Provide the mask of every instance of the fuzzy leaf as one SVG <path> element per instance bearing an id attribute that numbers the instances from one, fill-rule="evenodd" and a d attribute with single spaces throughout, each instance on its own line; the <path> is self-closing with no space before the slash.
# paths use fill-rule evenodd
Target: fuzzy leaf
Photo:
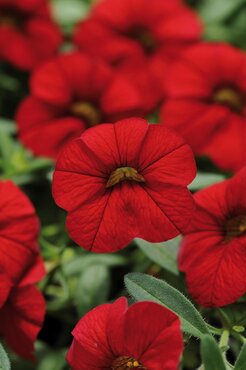
<path id="1" fill-rule="evenodd" d="M 184 295 L 164 281 L 154 278 L 154 277 L 139 273 L 131 273 L 125 276 L 125 280 L 126 288 L 136 301 L 153 301 L 163 305 L 177 314 L 181 318 L 183 330 L 187 333 L 196 337 L 202 338 L 204 334 L 209 334 L 209 332 L 205 322 L 200 314 L 189 300 Z"/>

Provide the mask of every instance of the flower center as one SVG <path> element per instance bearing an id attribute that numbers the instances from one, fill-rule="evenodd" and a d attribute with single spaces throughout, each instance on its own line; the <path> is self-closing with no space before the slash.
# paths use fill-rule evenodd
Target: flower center
<path id="1" fill-rule="evenodd" d="M 93 126 L 99 124 L 101 121 L 101 114 L 100 112 L 92 103 L 84 101 L 78 101 L 71 104 L 70 108 L 70 112 L 75 116 L 85 119 L 88 125 L 89 126 Z"/>
<path id="2" fill-rule="evenodd" d="M 121 182 L 126 180 L 131 181 L 141 182 L 145 182 L 145 181 L 144 177 L 140 174 L 138 172 L 135 168 L 129 167 L 121 167 L 119 168 L 118 168 L 114 171 L 111 174 L 107 182 L 106 187 L 107 188 L 111 187 Z"/>
<path id="3" fill-rule="evenodd" d="M 152 54 L 154 51 L 156 47 L 156 42 L 154 38 L 150 32 L 146 29 L 142 28 L 138 28 L 131 33 L 131 37 L 139 42 L 142 46 L 146 54 Z"/>
<path id="4" fill-rule="evenodd" d="M 226 240 L 230 241 L 231 240 L 236 237 L 242 236 L 242 235 L 246 233 L 246 215 L 240 215 L 229 219 L 226 223 L 225 227 L 226 235 Z"/>
<path id="5" fill-rule="evenodd" d="M 217 89 L 214 93 L 213 97 L 213 101 L 220 104 L 228 106 L 230 108 L 235 111 L 239 113 L 243 113 L 244 103 L 244 99 L 243 95 L 240 91 L 235 88 L 231 87 L 224 87 Z"/>
<path id="6" fill-rule="evenodd" d="M 143 365 L 133 358 L 126 356 L 123 356 L 119 357 L 115 360 L 114 361 L 111 368 L 113 370 L 122 370 L 137 369 L 148 370 L 147 368 L 143 366 Z"/>
<path id="7" fill-rule="evenodd" d="M 0 26 L 4 26 L 5 25 L 13 27 L 17 29 L 21 29 L 24 21 L 24 15 L 19 14 L 15 9 L 7 8 L 3 8 L 1 9 L 0 10 Z"/>

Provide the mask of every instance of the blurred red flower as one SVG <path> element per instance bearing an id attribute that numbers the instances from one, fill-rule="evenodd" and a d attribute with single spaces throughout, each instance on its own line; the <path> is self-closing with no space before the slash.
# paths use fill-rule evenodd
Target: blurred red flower
<path id="1" fill-rule="evenodd" d="M 184 136 L 197 155 L 208 155 L 218 167 L 224 170 L 231 170 L 235 171 L 246 165 L 245 147 L 246 143 L 246 57 L 245 53 L 225 44 L 208 44 L 204 43 L 189 49 L 171 69 L 166 84 L 168 98 L 161 111 L 161 120 Z"/>
<path id="2" fill-rule="evenodd" d="M 246 177 L 246 167 L 231 179 L 209 187 L 196 193 L 195 198 L 197 205 L 197 211 L 191 223 L 189 233 L 184 237 L 179 258 L 179 266 L 181 270 L 186 273 L 186 279 L 189 291 L 192 297 L 200 304 L 204 306 L 224 306 L 232 303 L 246 293 L 246 195 L 245 191 Z"/>
<path id="3" fill-rule="evenodd" d="M 94 56 L 100 57 L 126 75 L 134 76 L 135 81 L 141 86 L 150 86 L 144 89 L 144 94 L 145 103 L 149 109 L 153 109 L 163 97 L 162 86 L 161 82 L 165 77 L 168 64 L 175 58 L 187 47 L 200 39 L 202 28 L 200 21 L 194 12 L 179 1 L 156 0 L 152 2 L 148 0 L 104 0 L 95 5 L 89 18 L 79 23 L 75 30 L 74 41 L 80 50 L 85 51 Z"/>
<path id="4" fill-rule="evenodd" d="M 194 12 L 177 1 L 171 1 L 156 0 L 152 3 L 147 0 L 104 0 L 94 6 L 91 16 L 87 20 L 83 20 L 77 27 L 74 38 L 75 42 L 80 49 L 88 51 L 90 54 L 100 56 L 109 63 L 115 66 L 120 67 L 142 59 L 152 64 L 158 61 L 164 62 L 172 60 L 188 45 L 199 39 L 201 34 L 201 24 Z"/>
<path id="5" fill-rule="evenodd" d="M 53 56 L 57 51 L 62 41 L 62 37 L 58 27 L 51 18 L 48 0 L 0 0 L 0 58 L 9 62 L 19 68 L 27 70 L 32 68 L 43 60 Z"/>
<path id="6" fill-rule="evenodd" d="M 67 141 L 78 136 L 87 128 L 102 122 L 110 122 L 133 115 L 144 115 L 145 107 L 142 101 L 141 92 L 130 80 L 116 75 L 113 70 L 102 62 L 76 52 L 74 53 L 61 55 L 39 67 L 34 73 L 31 79 L 31 96 L 27 97 L 20 106 L 16 118 L 19 129 L 19 135 L 22 142 L 36 154 L 56 158 L 60 150 Z"/>
<path id="7" fill-rule="evenodd" d="M 113 124 L 100 125 L 84 132 L 81 137 L 69 143 L 59 155 L 53 181 L 53 195 L 57 204 L 68 211 L 67 226 L 71 238 L 84 248 L 97 252 L 114 252 L 126 246 L 135 236 L 154 242 L 158 242 L 170 239 L 181 233 L 189 222 L 194 210 L 194 204 L 192 196 L 186 186 L 193 180 L 196 170 L 192 151 L 179 136 L 162 125 L 150 125 L 143 119 L 133 118 L 123 120 Z"/>
<path id="8" fill-rule="evenodd" d="M 41 294 L 33 284 L 40 280 L 45 274 L 44 266 L 40 256 L 37 242 L 39 227 L 39 223 L 32 205 L 26 196 L 10 181 L 2 181 L 0 184 L 0 203 L 1 207 L 0 228 L 0 273 L 1 277 L 0 290 L 0 334 L 11 348 L 19 355 L 29 359 L 33 359 L 33 344 L 42 325 L 45 311 L 45 303 Z"/>
<path id="9" fill-rule="evenodd" d="M 33 261 L 39 254 L 38 242 L 39 222 L 33 206 L 27 197 L 15 184 L 10 181 L 0 181 L 0 205 L 1 209 L 0 220 L 0 270 L 5 269 L 11 281 L 15 284 L 22 277 L 23 271 L 26 267 L 31 265 Z"/>
<path id="10" fill-rule="evenodd" d="M 32 264 L 26 272 L 23 266 L 23 275 L 19 282 L 15 284 L 11 283 L 6 272 L 6 270 L 0 273 L 1 279 L 0 314 L 0 334 L 4 339 L 10 348 L 20 356 L 30 360 L 34 360 L 34 343 L 39 332 L 42 327 L 45 313 L 45 301 L 42 295 L 34 285 L 37 282 L 43 278 L 45 274 L 43 262 L 40 258 L 33 258 Z"/>
<path id="11" fill-rule="evenodd" d="M 180 358 L 183 348 L 183 343 L 179 319 L 175 314 L 164 307 L 152 302 L 142 302 L 136 303 L 128 308 L 126 298 L 121 298 L 112 304 L 105 304 L 98 307 L 91 311 L 80 320 L 73 332 L 74 339 L 67 356 L 67 360 L 71 366 L 72 370 L 105 369 L 126 369 L 177 370 Z"/>

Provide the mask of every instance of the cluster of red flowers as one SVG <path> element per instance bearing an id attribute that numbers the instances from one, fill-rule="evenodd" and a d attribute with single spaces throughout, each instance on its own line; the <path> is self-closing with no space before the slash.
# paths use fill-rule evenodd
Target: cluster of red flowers
<path id="1" fill-rule="evenodd" d="M 193 11 L 178 0 L 104 0 L 94 7 L 90 16 L 75 27 L 73 45 L 75 50 L 57 55 L 62 39 L 60 32 L 51 18 L 47 0 L 0 0 L 0 57 L 22 69 L 33 69 L 30 81 L 30 94 L 21 104 L 16 115 L 20 141 L 35 154 L 57 159 L 53 182 L 53 195 L 57 204 L 68 212 L 67 229 L 72 240 L 84 248 L 94 252 L 114 252 L 126 247 L 136 236 L 152 242 L 162 242 L 180 234 L 184 235 L 179 257 L 179 269 L 185 273 L 188 289 L 192 297 L 202 306 L 222 306 L 234 302 L 246 292 L 246 198 L 245 194 L 246 166 L 245 146 L 246 142 L 246 58 L 243 52 L 225 44 L 209 44 L 200 42 L 202 31 L 201 22 Z M 73 332 L 74 340 L 67 357 L 73 370 L 126 369 L 176 370 L 182 350 L 182 341 L 179 319 L 171 312 L 157 304 L 144 302 L 127 307 L 126 300 L 122 298 L 111 304 L 102 305 L 83 317 Z M 34 341 L 41 326 L 45 310 L 43 298 L 34 285 L 45 273 L 37 245 L 38 222 L 33 208 L 24 195 L 11 183 L 1 183 L 0 201 L 6 218 L 0 220 L 1 258 L 0 334 L 18 354 L 30 358 Z M 193 197 L 187 187 L 197 174 L 193 153 L 197 155 L 206 155 L 222 170 L 235 171 L 242 169 L 234 178 L 200 191 Z M 149 124 L 144 118 L 161 107 L 161 124 Z"/>

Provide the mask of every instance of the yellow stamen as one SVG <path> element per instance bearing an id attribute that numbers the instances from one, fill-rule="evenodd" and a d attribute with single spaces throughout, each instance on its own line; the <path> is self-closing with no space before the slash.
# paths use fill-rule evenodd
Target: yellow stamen
<path id="1" fill-rule="evenodd" d="M 101 115 L 99 110 L 92 104 L 88 102 L 82 102 L 76 102 L 71 105 L 70 110 L 72 114 L 81 118 L 85 119 L 89 126 L 93 126 L 100 123 L 101 121 Z"/>
<path id="2" fill-rule="evenodd" d="M 238 90 L 234 88 L 226 87 L 224 87 L 216 90 L 213 96 L 213 101 L 220 104 L 228 106 L 230 108 L 235 111 L 239 113 L 242 113 L 244 106 L 244 98 L 242 93 Z"/>
<path id="3" fill-rule="evenodd" d="M 232 218 L 227 221 L 225 227 L 225 233 L 226 239 L 227 241 L 231 241 L 233 238 L 242 236 L 245 232 L 246 234 L 246 215 L 240 215 Z"/>
<path id="4" fill-rule="evenodd" d="M 138 172 L 135 168 L 129 167 L 121 167 L 119 168 L 118 168 L 114 171 L 111 174 L 107 182 L 106 187 L 107 188 L 111 187 L 121 182 L 126 180 L 131 181 L 141 182 L 145 182 L 145 181 L 144 177 L 140 174 Z"/>
<path id="5" fill-rule="evenodd" d="M 111 368 L 113 370 L 125 370 L 136 369 L 149 370 L 145 367 L 135 359 L 127 356 L 120 356 L 114 360 L 112 365 Z"/>

